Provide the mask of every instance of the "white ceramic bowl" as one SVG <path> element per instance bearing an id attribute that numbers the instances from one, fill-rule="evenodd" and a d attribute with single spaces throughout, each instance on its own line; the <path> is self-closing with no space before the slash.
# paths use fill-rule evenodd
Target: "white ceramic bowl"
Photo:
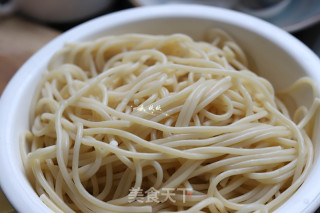
<path id="1" fill-rule="evenodd" d="M 38 81 L 52 54 L 62 47 L 66 41 L 78 41 L 96 38 L 108 34 L 116 34 L 132 32 L 157 34 L 180 33 L 185 33 L 196 39 L 200 39 L 204 31 L 213 27 L 220 27 L 232 35 L 245 51 L 255 62 L 259 70 L 259 74 L 270 80 L 277 89 L 287 86 L 301 76 L 309 76 L 320 85 L 320 62 L 317 56 L 303 44 L 286 32 L 268 23 L 247 15 L 232 11 L 210 7 L 190 5 L 165 5 L 167 6 L 145 7 L 137 8 L 119 12 L 100 17 L 78 26 L 63 34 L 49 43 L 33 56 L 23 65 L 8 85 L 1 98 L 0 109 L 0 179 L 1 187 L 11 203 L 17 211 L 23 213 L 38 212 L 45 213 L 50 211 L 40 200 L 26 178 L 19 155 L 18 140 L 20 132 L 29 127 L 29 117 L 30 103 Z M 275 212 L 312 212 L 320 205 L 320 171 L 319 146 L 315 146 L 316 157 L 312 172 L 298 191 L 285 203 Z M 316 131 L 315 143 L 319 145 L 320 131 Z M 303 103 L 308 95 L 302 95 L 299 100 Z"/>

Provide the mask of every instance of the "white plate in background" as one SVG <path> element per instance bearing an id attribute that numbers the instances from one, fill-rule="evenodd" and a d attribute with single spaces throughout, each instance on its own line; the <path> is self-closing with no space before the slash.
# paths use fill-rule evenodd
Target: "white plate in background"
<path id="1" fill-rule="evenodd" d="M 265 20 L 278 26 L 291 33 L 296 32 L 312 25 L 320 21 L 320 0 L 291 0 L 284 10 L 272 17 L 266 18 L 262 18 Z M 216 6 L 220 7 L 231 8 L 235 6 L 237 0 L 131 0 L 132 3 L 137 6 L 147 6 L 163 4 L 175 3 L 184 3 L 199 4 Z"/>

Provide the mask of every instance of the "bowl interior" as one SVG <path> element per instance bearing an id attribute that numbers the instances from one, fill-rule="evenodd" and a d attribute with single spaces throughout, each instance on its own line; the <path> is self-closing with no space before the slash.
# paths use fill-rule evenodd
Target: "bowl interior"
<path id="1" fill-rule="evenodd" d="M 45 212 L 49 210 L 40 200 L 26 179 L 20 157 L 19 151 L 19 133 L 29 127 L 29 112 L 32 98 L 38 82 L 52 54 L 62 47 L 65 42 L 77 41 L 94 39 L 109 34 L 136 33 L 163 34 L 184 33 L 200 41 L 205 31 L 211 28 L 218 27 L 228 32 L 237 41 L 247 54 L 249 58 L 253 60 L 258 74 L 268 79 L 276 89 L 287 87 L 300 77 L 309 76 L 320 84 L 320 73 L 316 73 L 320 64 L 318 58 L 307 48 L 297 40 L 285 32 L 267 23 L 246 15 L 224 9 L 212 8 L 201 6 L 171 6 L 163 6 L 131 9 L 95 19 L 79 26 L 65 33 L 45 46 L 26 63 L 13 78 L 3 94 L 1 99 L 0 122 L 0 142 L 2 147 L 0 151 L 0 180 L 1 186 L 15 209 L 19 212 L 31 212 L 35 209 Z M 317 207 L 316 198 L 320 193 L 320 186 L 315 186 L 320 176 L 320 165 L 319 158 L 317 157 L 311 174 L 305 183 L 294 196 L 276 211 L 279 212 L 287 212 L 291 209 L 298 211 L 308 208 L 312 210 Z M 312 94 L 308 93 L 298 96 L 298 102 L 310 104 Z M 313 142 L 320 142 L 319 132 L 317 132 Z M 318 145 L 315 151 L 318 157 L 320 153 Z"/>

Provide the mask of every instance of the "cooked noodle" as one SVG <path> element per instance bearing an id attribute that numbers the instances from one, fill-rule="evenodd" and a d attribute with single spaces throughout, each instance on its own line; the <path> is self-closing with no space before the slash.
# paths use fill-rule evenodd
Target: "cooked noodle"
<path id="1" fill-rule="evenodd" d="M 21 152 L 23 163 L 30 181 L 42 201 L 55 212 L 231 212 L 271 212 L 286 201 L 302 184 L 310 171 L 313 160 L 313 146 L 311 140 L 314 120 L 319 104 L 317 90 L 311 79 L 301 78 L 292 87 L 276 96 L 272 84 L 248 69 L 250 65 L 243 51 L 230 36 L 220 30 L 215 29 L 208 32 L 207 41 L 195 41 L 183 34 L 165 35 L 128 34 L 106 37 L 93 41 L 66 44 L 63 50 L 54 55 L 43 78 L 31 116 L 32 128 L 23 136 Z M 303 85 L 309 85 L 314 91 L 314 101 L 309 110 L 306 106 L 296 107 L 296 113 L 292 115 L 280 97 L 289 96 Z"/>

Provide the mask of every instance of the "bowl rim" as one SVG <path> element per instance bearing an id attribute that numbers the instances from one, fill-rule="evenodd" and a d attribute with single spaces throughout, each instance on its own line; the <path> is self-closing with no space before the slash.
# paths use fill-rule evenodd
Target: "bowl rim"
<path id="1" fill-rule="evenodd" d="M 246 14 L 232 10 L 201 5 L 185 5 L 181 4 L 177 5 L 169 4 L 171 5 L 160 5 L 144 7 L 131 8 L 115 12 L 98 17 L 83 23 L 63 33 L 48 43 L 27 60 L 12 78 L 3 92 L 0 101 L 0 143 L 1 147 L 0 152 L 0 186 L 11 204 L 19 212 L 34 212 L 35 208 L 42 212 L 52 212 L 39 200 L 32 200 L 27 190 L 23 186 L 27 182 L 23 181 L 22 173 L 17 167 L 13 167 L 11 160 L 13 158 L 8 151 L 10 146 L 9 139 L 10 126 L 14 122 L 9 118 L 12 118 L 15 112 L 14 110 L 17 105 L 17 99 L 11 97 L 21 97 L 27 84 L 26 82 L 30 82 L 29 69 L 40 69 L 46 65 L 51 55 L 62 47 L 66 41 L 75 41 L 82 40 L 87 36 L 93 35 L 102 29 L 107 29 L 129 21 L 135 21 L 144 20 L 150 18 L 162 18 L 166 17 L 177 18 L 185 17 L 192 18 L 200 18 L 216 20 L 228 23 L 236 24 L 241 27 L 254 32 L 275 43 L 283 49 L 293 50 L 288 52 L 292 58 L 301 58 L 304 67 L 309 67 L 306 71 L 308 75 L 315 75 L 315 68 L 310 68 L 312 66 L 320 67 L 320 60 L 309 48 L 293 36 L 281 29 L 267 22 Z M 320 201 L 320 196 L 314 197 L 312 202 L 308 203 L 307 211 L 315 211 Z M 296 48 L 303 51 L 303 56 L 300 52 L 292 51 Z M 293 41 L 295 47 L 290 46 Z M 316 78 L 320 81 L 320 76 Z M 15 178 L 6 178 L 7 176 Z"/>

